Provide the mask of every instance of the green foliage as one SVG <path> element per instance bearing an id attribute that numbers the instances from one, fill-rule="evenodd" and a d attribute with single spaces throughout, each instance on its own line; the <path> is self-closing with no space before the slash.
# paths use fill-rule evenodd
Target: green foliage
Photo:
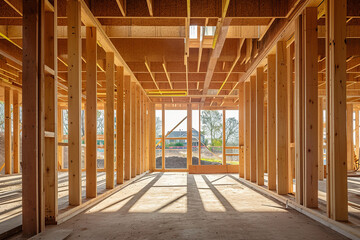
<path id="1" fill-rule="evenodd" d="M 222 139 L 213 139 L 211 145 L 212 146 L 222 146 L 222 141 L 223 143 Z"/>

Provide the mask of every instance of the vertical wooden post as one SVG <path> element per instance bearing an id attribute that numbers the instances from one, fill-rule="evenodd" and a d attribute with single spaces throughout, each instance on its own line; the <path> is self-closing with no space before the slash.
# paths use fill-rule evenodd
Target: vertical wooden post
<path id="1" fill-rule="evenodd" d="M 191 104 L 187 104 L 187 169 L 189 169 L 189 166 L 192 165 L 192 108 Z M 164 125 L 164 120 L 163 123 Z"/>
<path id="2" fill-rule="evenodd" d="M 250 80 L 250 131 L 250 178 L 251 182 L 256 182 L 256 153 L 256 77 L 251 75 Z"/>
<path id="3" fill-rule="evenodd" d="M 348 199 L 346 159 L 347 152 L 346 149 L 346 38 L 346 26 L 347 4 L 347 0 L 328 0 L 325 14 L 326 18 L 326 42 L 327 80 L 327 132 L 328 153 L 327 162 L 327 183 L 328 181 L 327 196 L 328 214 L 332 219 L 340 221 L 348 221 Z"/>
<path id="4" fill-rule="evenodd" d="M 246 180 L 250 180 L 250 89 L 250 82 L 245 82 L 244 89 L 244 101 L 245 105 L 244 112 L 244 119 L 245 117 L 244 124 L 244 131 L 245 135 L 244 142 L 244 176 Z"/>
<path id="5" fill-rule="evenodd" d="M 263 136 L 264 141 L 263 148 L 264 164 L 263 162 L 264 168 L 264 173 L 268 173 L 267 156 L 267 105 L 264 105 L 264 109 L 263 114 L 264 117 L 263 122 L 263 130 L 264 138 Z M 267 76 L 266 77 L 267 79 Z"/>
<path id="6" fill-rule="evenodd" d="M 244 92 L 244 87 L 245 83 L 241 82 L 243 83 L 239 83 L 239 89 L 238 87 L 239 93 L 239 176 L 240 178 L 244 178 L 244 137 L 245 139 L 244 132 L 244 122 L 245 118 L 244 113 L 245 109 Z M 200 147 L 199 150 L 200 152 Z"/>
<path id="7" fill-rule="evenodd" d="M 304 79 L 303 52 L 303 25 L 302 14 L 295 20 L 295 84 L 294 88 L 295 104 L 295 140 L 295 165 L 296 193 L 295 195 L 297 203 L 303 204 L 304 191 L 304 134 L 303 136 L 304 128 L 304 113 L 303 109 L 304 85 Z"/>
<path id="8" fill-rule="evenodd" d="M 288 156 L 287 127 L 287 79 L 286 75 L 287 71 L 286 60 L 286 41 L 278 41 L 276 49 L 276 132 L 276 150 L 277 182 L 277 194 L 288 194 Z"/>
<path id="9" fill-rule="evenodd" d="M 105 142 L 105 150 L 106 172 L 106 189 L 110 189 L 114 188 L 114 140 L 114 84 L 115 84 L 114 80 L 115 76 L 114 57 L 114 53 L 110 52 L 106 52 L 106 93 L 105 116 L 105 129 L 106 129 L 104 138 Z"/>
<path id="10" fill-rule="evenodd" d="M 264 154 L 263 150 L 264 150 L 263 146 L 264 142 L 263 125 L 264 97 L 264 76 L 263 67 L 258 67 L 256 70 L 256 181 L 258 185 L 264 185 Z"/>
<path id="11" fill-rule="evenodd" d="M 222 127 L 223 134 L 222 135 L 222 164 L 225 165 L 226 165 L 226 127 L 225 129 L 226 123 L 226 111 L 227 110 L 223 109 L 222 118 L 223 122 Z"/>
<path id="12" fill-rule="evenodd" d="M 23 120 L 22 129 L 22 196 L 22 228 L 24 236 L 31 236 L 36 234 L 44 229 L 44 205 L 43 182 L 43 142 L 42 133 L 38 130 L 42 129 L 43 119 L 39 118 L 41 106 L 40 105 L 43 100 L 41 93 L 41 87 L 43 79 L 43 53 L 41 44 L 43 40 L 43 25 L 39 24 L 43 21 L 43 9 L 42 4 L 38 1 L 24 0 L 22 5 L 26 6 L 23 10 L 23 38 L 27 40 L 23 42 L 22 91 Z"/>
<path id="13" fill-rule="evenodd" d="M 57 141 L 58 143 L 57 134 L 57 59 L 57 1 L 54 1 L 54 7 L 55 11 L 45 11 L 44 51 L 44 62 L 47 68 L 54 69 L 53 73 L 46 71 L 45 76 L 45 87 L 46 91 L 44 91 L 44 111 L 45 131 L 52 133 L 51 136 L 45 136 L 45 168 L 44 175 L 45 207 L 45 220 L 46 224 L 54 224 L 57 222 L 58 212 L 58 183 L 57 160 L 57 148 L 58 150 Z"/>
<path id="14" fill-rule="evenodd" d="M 346 113 L 346 119 L 347 143 L 347 169 L 348 171 L 352 171 L 353 170 L 354 160 L 353 138 L 353 105 L 350 103 L 347 104 Z"/>
<path id="15" fill-rule="evenodd" d="M 358 159 L 359 157 L 359 110 L 357 109 L 353 112 L 355 112 L 355 153 Z"/>
<path id="16" fill-rule="evenodd" d="M 19 140 L 20 136 L 19 125 L 19 117 L 20 113 L 19 108 L 19 95 L 18 91 L 14 90 L 13 93 L 13 157 L 14 165 L 13 172 L 15 173 L 19 173 L 20 171 L 19 157 L 20 151 L 20 144 Z"/>
<path id="17" fill-rule="evenodd" d="M 136 173 L 138 176 L 141 172 L 141 156 L 142 158 L 141 151 L 142 148 L 141 143 L 141 95 L 140 86 L 138 85 L 136 85 L 136 147 L 137 145 L 136 154 Z"/>
<path id="18" fill-rule="evenodd" d="M 150 153 L 150 133 L 151 129 L 150 128 L 151 124 L 150 113 L 150 105 L 148 99 L 146 99 L 146 119 L 145 117 L 146 125 L 146 132 L 145 136 L 146 148 L 146 160 L 145 171 L 149 171 Z"/>
<path id="19" fill-rule="evenodd" d="M 135 82 L 131 82 L 131 178 L 137 177 L 136 176 L 136 167 L 137 169 L 136 162 L 136 158 L 137 154 L 136 153 L 137 149 L 136 132 L 137 131 L 136 126 L 136 107 L 137 109 L 136 100 L 136 84 Z"/>
<path id="20" fill-rule="evenodd" d="M 5 174 L 11 174 L 12 172 L 12 160 L 11 141 L 11 128 L 12 130 L 11 123 L 11 90 L 9 87 L 5 87 L 4 96 L 5 94 L 5 99 L 4 103 L 5 105 L 4 109 L 5 117 L 5 150 L 4 148 L 5 154 Z"/>
<path id="21" fill-rule="evenodd" d="M 199 110 L 199 130 L 198 139 L 199 145 L 198 143 L 199 147 L 198 145 L 199 149 L 199 153 L 198 158 L 199 159 L 198 164 L 201 165 L 201 109 L 200 105 L 201 107 L 200 103 L 198 106 Z"/>
<path id="22" fill-rule="evenodd" d="M 86 27 L 86 95 L 86 109 L 85 113 L 86 145 L 86 198 L 92 198 L 97 196 L 97 31 L 95 27 Z"/>
<path id="23" fill-rule="evenodd" d="M 63 119 L 62 113 L 63 109 L 59 106 L 58 107 L 58 111 L 57 118 L 58 116 L 57 127 L 57 134 L 58 142 L 62 142 L 63 140 L 63 123 L 62 119 Z M 58 148 L 57 153 L 58 153 L 57 157 L 58 169 L 61 169 L 63 165 L 63 146 L 58 146 Z"/>
<path id="24" fill-rule="evenodd" d="M 323 125 L 324 127 L 323 120 L 323 102 L 322 98 L 319 98 L 318 103 L 318 180 L 323 180 L 324 178 L 324 167 L 323 148 Z"/>
<path id="25" fill-rule="evenodd" d="M 290 47 L 287 47 L 287 78 L 288 79 L 287 84 L 287 94 L 288 100 L 287 104 L 288 116 L 287 122 L 288 122 L 288 158 L 288 177 L 289 183 L 288 185 L 289 189 L 289 193 L 293 193 L 293 179 L 296 177 L 294 176 L 295 170 L 295 159 L 294 136 L 294 95 L 293 74 L 294 70 L 293 59 L 293 55 L 294 55 L 292 46 L 288 46 Z"/>
<path id="26" fill-rule="evenodd" d="M 304 39 L 305 47 L 304 51 L 305 55 L 304 63 L 305 69 L 305 103 L 304 101 L 305 109 L 305 151 L 304 192 L 304 206 L 313 208 L 317 208 L 318 204 L 318 115 L 318 65 L 317 56 L 318 58 L 317 49 L 318 38 L 317 27 L 317 7 L 310 7 L 305 9 L 304 14 Z"/>
<path id="27" fill-rule="evenodd" d="M 276 55 L 268 55 L 267 59 L 268 67 L 268 71 L 267 78 L 268 84 L 267 89 L 268 87 L 267 119 L 267 154 L 268 176 L 268 190 L 276 190 Z"/>
<path id="28" fill-rule="evenodd" d="M 146 115 L 147 111 L 146 104 L 146 95 L 147 94 L 143 93 L 142 108 L 142 147 L 143 145 L 142 152 L 142 173 L 146 171 L 147 153 L 147 144 L 146 140 L 147 140 L 146 136 L 147 128 Z"/>
<path id="29" fill-rule="evenodd" d="M 131 114 L 132 110 L 131 106 L 132 102 L 131 100 L 132 95 L 131 86 L 131 81 L 130 76 L 126 75 L 124 77 L 124 84 L 125 106 L 125 151 L 124 158 L 125 156 L 124 165 L 124 180 L 130 180 L 131 178 L 131 173 L 132 145 L 131 147 L 132 142 L 131 127 L 132 127 L 131 120 Z"/>
<path id="30" fill-rule="evenodd" d="M 75 206 L 81 204 L 81 128 L 81 84 L 81 51 L 81 3 L 77 0 L 69 0 L 67 3 L 67 13 L 68 35 L 68 92 L 68 139 L 69 147 L 68 145 L 69 177 L 69 204 Z"/>
<path id="31" fill-rule="evenodd" d="M 163 137 L 161 137 L 162 143 L 161 141 L 162 149 L 162 170 L 166 169 L 165 168 L 165 104 L 162 104 L 162 132 L 161 136 Z M 155 160 L 156 162 L 156 159 Z"/>
<path id="32" fill-rule="evenodd" d="M 150 124 L 149 138 L 149 168 L 150 172 L 153 172 L 154 171 L 156 167 L 155 162 L 155 142 L 156 132 L 156 128 L 155 123 L 156 125 L 155 118 L 155 107 L 154 103 L 149 103 L 149 120 Z"/>
<path id="33" fill-rule="evenodd" d="M 124 70 L 122 66 L 117 66 L 116 68 L 116 72 L 115 76 L 117 89 L 116 122 L 116 152 L 117 174 L 117 181 L 116 179 L 117 184 L 122 184 L 124 181 L 124 145 Z"/>

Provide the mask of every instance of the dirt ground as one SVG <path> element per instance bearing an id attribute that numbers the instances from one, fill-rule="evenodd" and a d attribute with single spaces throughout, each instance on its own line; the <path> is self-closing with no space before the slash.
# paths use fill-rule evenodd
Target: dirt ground
<path id="1" fill-rule="evenodd" d="M 165 161 L 165 168 L 180 169 L 186 169 L 187 167 L 187 159 L 186 157 L 170 156 L 166 156 Z M 213 162 L 205 161 L 201 160 L 201 165 L 221 165 L 221 164 L 217 162 Z M 162 157 L 157 157 L 156 160 L 156 168 L 162 168 Z M 197 157 L 193 157 L 192 160 L 192 165 L 198 165 L 199 160 Z"/>

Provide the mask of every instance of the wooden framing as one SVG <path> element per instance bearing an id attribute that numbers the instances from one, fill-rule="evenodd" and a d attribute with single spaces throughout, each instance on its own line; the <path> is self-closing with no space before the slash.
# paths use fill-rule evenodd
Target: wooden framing
<path id="1" fill-rule="evenodd" d="M 116 178 L 116 184 L 120 184 L 124 183 L 124 71 L 123 67 L 116 66 L 116 71 L 115 75 L 117 94 L 116 99 L 117 97 L 116 112 L 116 166 L 117 173 Z"/>
<path id="2" fill-rule="evenodd" d="M 132 102 L 131 83 L 130 76 L 126 75 L 124 77 L 124 84 L 125 106 L 125 132 L 124 134 L 125 138 L 124 169 L 124 180 L 130 180 L 131 178 L 131 171 L 132 148 L 132 144 L 131 125 L 132 127 L 131 120 L 131 107 Z"/>
<path id="3" fill-rule="evenodd" d="M 136 170 L 137 166 L 136 165 L 136 153 L 137 149 L 136 132 L 137 131 L 136 126 L 136 107 L 137 109 L 136 100 L 136 84 L 135 82 L 131 82 L 131 109 L 130 107 L 131 115 L 131 128 L 130 126 L 131 132 L 131 178 L 134 178 L 136 175 Z"/>
<path id="4" fill-rule="evenodd" d="M 4 148 L 5 156 L 5 174 L 11 174 L 12 172 L 12 161 L 11 140 L 11 128 L 12 130 L 11 123 L 11 90 L 9 87 L 5 87 L 4 90 L 4 99 L 5 97 L 4 106 L 5 129 L 5 140 L 4 138 L 5 146 L 5 150 Z"/>
<path id="5" fill-rule="evenodd" d="M 161 138 L 162 144 L 161 142 L 162 150 L 162 170 L 166 169 L 165 168 L 165 104 L 160 105 L 162 106 L 162 127 L 161 131 L 162 130 Z M 155 160 L 156 162 L 156 159 Z"/>
<path id="6" fill-rule="evenodd" d="M 328 216 L 333 219 L 339 221 L 348 221 L 347 175 L 346 168 L 346 120 L 346 43 L 345 39 L 346 33 L 346 18 L 347 4 L 346 0 L 328 0 L 326 8 L 326 27 L 327 31 L 325 47 L 326 45 L 327 76 L 326 83 L 328 101 L 327 102 L 327 138 L 328 145 L 327 152 L 327 196 Z"/>
<path id="7" fill-rule="evenodd" d="M 245 106 L 244 93 L 245 83 L 240 83 L 238 88 L 239 92 L 239 176 L 240 178 L 244 178 L 244 142 L 245 138 L 244 134 L 245 132 L 245 128 L 243 127 L 245 123 Z M 200 136 L 199 139 L 201 139 Z M 200 122 L 200 117 L 199 120 Z"/>
<path id="8" fill-rule="evenodd" d="M 256 183 L 259 185 L 264 185 L 264 146 L 263 148 L 264 142 L 264 134 L 263 130 L 264 128 L 263 124 L 264 124 L 263 120 L 264 106 L 264 69 L 260 66 L 256 71 Z"/>
<path id="9" fill-rule="evenodd" d="M 192 164 L 192 108 L 191 104 L 188 104 L 187 107 L 187 170 Z M 164 125 L 164 120 L 163 123 Z"/>
<path id="10" fill-rule="evenodd" d="M 359 157 L 359 110 L 357 109 L 354 111 L 355 115 L 355 127 L 354 125 L 355 131 L 355 155 L 356 155 L 358 159 Z"/>
<path id="11" fill-rule="evenodd" d="M 286 85 L 287 80 L 286 75 L 287 71 L 286 60 L 286 41 L 278 41 L 276 49 L 276 131 L 277 129 L 276 138 L 276 146 L 277 186 L 277 194 L 288 194 L 288 158 L 287 125 L 287 83 Z"/>
<path id="12" fill-rule="evenodd" d="M 268 91 L 267 98 L 267 131 L 267 152 L 268 188 L 270 190 L 276 190 L 276 55 L 268 55 L 267 60 L 268 66 L 267 71 L 268 69 L 267 78 L 267 87 Z"/>
<path id="13" fill-rule="evenodd" d="M 86 67 L 86 109 L 85 114 L 86 134 L 86 194 L 87 198 L 92 198 L 97 196 L 97 95 L 96 97 L 97 89 L 97 74 L 96 72 L 97 68 L 96 64 L 97 60 L 97 33 L 95 27 L 86 27 L 86 54 L 87 58 Z"/>
<path id="14" fill-rule="evenodd" d="M 354 160 L 354 156 L 353 137 L 353 104 L 349 103 L 348 102 L 346 109 L 346 124 L 347 142 L 346 140 L 347 146 L 347 171 L 351 171 L 353 170 Z"/>
<path id="15" fill-rule="evenodd" d="M 141 172 L 141 156 L 142 158 L 141 149 L 142 149 L 141 142 L 141 104 L 141 93 L 139 85 L 136 85 L 136 175 L 139 175 Z"/>
<path id="16" fill-rule="evenodd" d="M 295 128 L 295 165 L 296 193 L 295 195 L 297 204 L 303 204 L 304 176 L 304 137 L 303 133 L 304 129 L 304 120 L 303 99 L 304 95 L 303 93 L 304 89 L 303 70 L 303 27 L 302 14 L 295 20 L 295 84 L 294 88 L 295 106 L 295 122 L 294 120 Z"/>
<path id="17" fill-rule="evenodd" d="M 44 167 L 47 171 L 44 171 L 44 181 L 45 203 L 45 220 L 46 224 L 56 224 L 58 217 L 58 189 L 57 152 L 58 148 L 57 143 L 58 143 L 57 134 L 57 106 L 58 108 L 57 99 L 57 39 L 57 12 L 49 9 L 45 7 L 44 19 L 45 17 L 44 28 L 44 63 L 45 70 L 44 83 L 46 91 L 44 91 L 44 120 L 45 124 L 44 127 L 45 132 L 51 133 L 51 136 L 45 135 L 45 149 Z M 54 9 L 57 9 L 57 1 L 54 1 Z M 46 71 L 46 69 L 51 69 L 51 71 Z"/>
<path id="18" fill-rule="evenodd" d="M 244 131 L 245 135 L 244 142 L 244 177 L 246 180 L 250 180 L 250 129 L 250 91 L 251 89 L 250 82 L 245 82 L 244 85 L 244 104 L 245 102 L 244 115 L 245 120 L 244 123 Z"/>
<path id="19" fill-rule="evenodd" d="M 149 103 L 149 120 L 150 124 L 149 135 L 149 171 L 152 172 L 154 171 L 156 167 L 155 163 L 156 159 L 155 150 L 155 142 L 156 132 L 155 111 L 155 107 L 154 103 Z"/>
<path id="20" fill-rule="evenodd" d="M 223 130 L 222 139 L 222 164 L 225 165 L 226 165 L 226 135 L 225 137 L 226 130 L 225 125 L 226 127 L 226 111 L 224 108 L 222 111 L 222 132 Z"/>
<path id="21" fill-rule="evenodd" d="M 256 125 L 256 77 L 251 75 L 250 80 L 250 179 L 252 182 L 256 182 L 256 154 Z"/>
<path id="22" fill-rule="evenodd" d="M 15 90 L 13 90 L 13 172 L 16 173 L 20 173 L 20 118 L 19 120 L 20 111 L 19 92 Z"/>
<path id="23" fill-rule="evenodd" d="M 77 0 L 69 0 L 67 3 L 67 13 L 68 35 L 68 62 L 70 67 L 68 69 L 68 80 L 69 84 L 68 91 L 68 143 L 69 141 L 68 149 L 69 171 L 69 204 L 75 206 L 81 204 L 81 135 L 80 131 L 81 113 L 81 64 L 81 3 Z"/>
<path id="24" fill-rule="evenodd" d="M 324 178 L 324 163 L 323 150 L 324 138 L 323 134 L 324 130 L 323 115 L 323 99 L 321 98 L 319 98 L 318 103 L 318 180 L 323 180 Z"/>
<path id="25" fill-rule="evenodd" d="M 317 7 L 307 7 L 304 12 L 304 44 L 305 88 L 304 90 L 305 94 L 305 99 L 304 103 L 305 107 L 305 143 L 304 182 L 304 207 L 317 208 L 318 206 L 318 88 L 318 67 L 317 46 L 318 42 L 317 37 Z"/>

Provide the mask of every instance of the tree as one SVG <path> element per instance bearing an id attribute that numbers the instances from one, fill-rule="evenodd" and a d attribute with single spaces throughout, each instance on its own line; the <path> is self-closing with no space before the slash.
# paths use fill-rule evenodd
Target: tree
<path id="1" fill-rule="evenodd" d="M 231 118 L 226 119 L 225 128 L 225 144 L 229 143 L 232 145 L 236 145 L 238 141 L 235 141 L 238 139 L 239 127 L 239 123 L 237 119 L 233 117 Z"/>
<path id="2" fill-rule="evenodd" d="M 210 143 L 213 143 L 215 139 L 221 139 L 222 133 L 221 135 L 222 127 L 222 114 L 218 111 L 205 110 L 201 112 L 201 117 L 202 131 L 204 135 L 208 135 L 210 138 Z"/>
<path id="3" fill-rule="evenodd" d="M 162 119 L 161 121 L 160 117 L 156 117 L 156 137 L 160 137 L 162 134 L 162 127 L 161 129 Z"/>

